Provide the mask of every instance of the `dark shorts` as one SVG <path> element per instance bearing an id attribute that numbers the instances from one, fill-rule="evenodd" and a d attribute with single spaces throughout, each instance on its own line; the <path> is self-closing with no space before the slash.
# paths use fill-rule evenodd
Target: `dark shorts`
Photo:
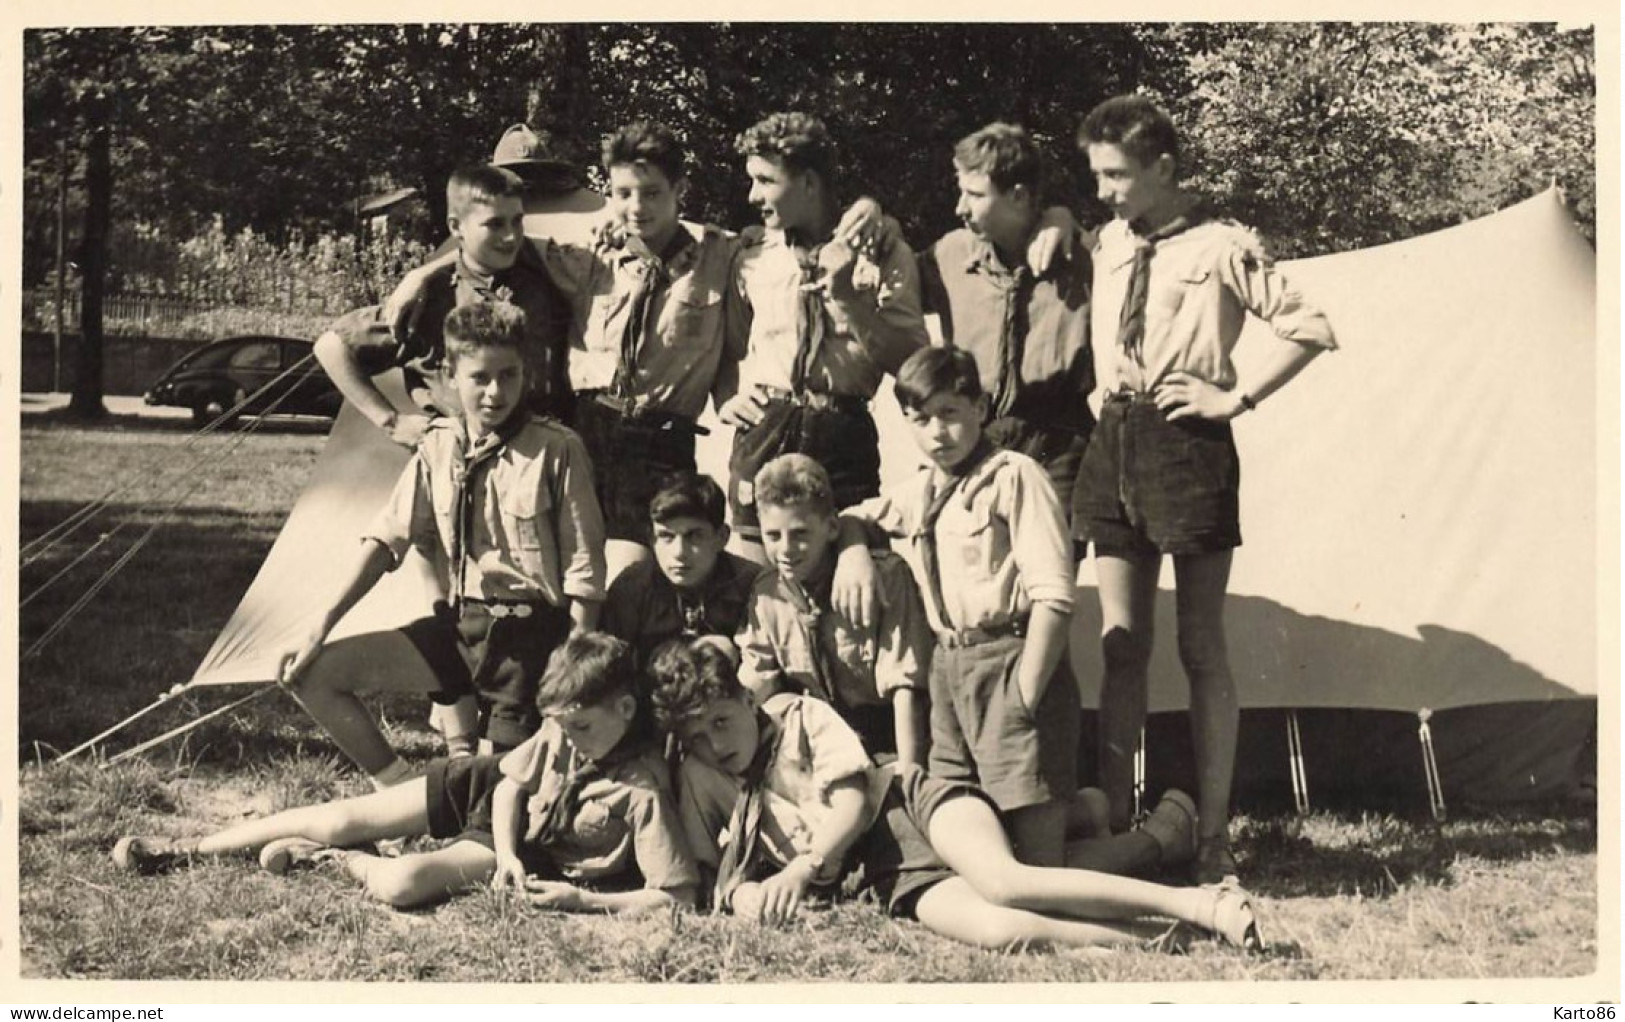
<path id="1" fill-rule="evenodd" d="M 1064 507 L 1073 492 L 1079 471 L 1094 425 L 1092 415 L 1075 428 L 1063 428 L 1039 425 L 1030 420 L 1014 416 L 1008 416 L 990 421 L 984 431 L 991 442 L 1000 448 L 1027 455 L 1042 464 Z"/>
<path id="2" fill-rule="evenodd" d="M 1072 491 L 1072 518 L 1075 537 L 1093 543 L 1099 556 L 1212 554 L 1241 545 L 1238 499 L 1240 468 L 1230 424 L 1199 419 L 1168 420 L 1148 397 L 1109 395 Z"/>
<path id="3" fill-rule="evenodd" d="M 427 812 L 430 836 L 437 839 L 452 839 L 474 842 L 494 851 L 494 842 L 491 804 L 493 793 L 502 779 L 500 768 L 501 755 L 432 760 L 426 768 Z M 529 849 L 521 846 L 519 852 L 528 872 L 536 872 L 544 863 L 531 863 Z"/>
<path id="4" fill-rule="evenodd" d="M 655 412 L 629 417 L 597 400 L 591 392 L 583 392 L 576 410 L 576 428 L 593 463 L 595 491 L 604 517 L 607 538 L 632 541 L 648 546 L 652 541 L 648 504 L 667 474 L 696 471 L 694 422 L 681 416 Z"/>
<path id="5" fill-rule="evenodd" d="M 974 786 L 933 777 L 916 767 L 900 768 L 889 787 L 876 820 L 852 850 L 850 862 L 862 868 L 863 888 L 872 891 L 891 914 L 911 919 L 917 898 L 932 886 L 956 875 L 931 846 L 928 835 L 931 817 L 944 802 L 958 797 L 975 797 L 994 806 L 986 794 Z"/>
<path id="6" fill-rule="evenodd" d="M 874 421 L 863 400 L 843 397 L 837 407 L 819 407 L 782 399 L 769 400 L 762 421 L 752 428 L 736 431 L 729 466 L 729 497 L 734 529 L 747 539 L 759 540 L 760 532 L 754 497 L 754 476 L 764 465 L 783 454 L 802 453 L 819 462 L 829 474 L 836 508 L 845 508 L 879 494 L 879 440 Z"/>
<path id="7" fill-rule="evenodd" d="M 534 702 L 539 680 L 550 653 L 568 637 L 572 621 L 565 610 L 542 602 L 531 604 L 529 617 L 493 617 L 485 604 L 466 603 L 459 619 L 444 602 L 436 603 L 433 616 L 409 623 L 402 630 L 434 672 L 442 687 L 430 697 L 437 703 L 450 704 L 471 693 L 480 696 L 483 735 L 499 746 L 510 747 L 520 744 L 540 727 L 540 717 Z"/>
<path id="8" fill-rule="evenodd" d="M 1035 709 L 1023 706 L 1017 683 L 1018 665 L 1026 640 L 1017 634 L 963 647 L 940 646 L 934 653 L 930 670 L 931 731 L 930 772 L 944 779 L 978 785 L 1001 810 L 1008 811 L 1070 797 L 1077 791 L 1077 759 L 1081 726 L 1080 695 L 1065 655 Z"/>

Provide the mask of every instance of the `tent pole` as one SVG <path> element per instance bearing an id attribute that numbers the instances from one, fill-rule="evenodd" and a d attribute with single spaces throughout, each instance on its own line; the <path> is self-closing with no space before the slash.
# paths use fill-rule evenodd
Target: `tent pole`
<path id="1" fill-rule="evenodd" d="M 1146 787 L 1146 728 L 1142 725 L 1133 761 L 1132 804 L 1132 818 L 1137 821 L 1143 818 L 1145 811 L 1144 807 Z"/>
<path id="2" fill-rule="evenodd" d="M 277 689 L 278 685 L 268 684 L 260 689 L 198 718 L 120 753 L 107 761 L 103 766 L 111 766 L 117 764 L 195 728 L 204 723 Z"/>
<path id="3" fill-rule="evenodd" d="M 1299 723 L 1295 709 L 1288 709 L 1286 721 L 1289 758 L 1289 770 L 1292 784 L 1295 807 L 1299 815 L 1306 815 L 1310 809 L 1305 766 Z"/>
<path id="4" fill-rule="evenodd" d="M 1426 707 L 1418 711 L 1419 725 L 1418 733 L 1423 755 L 1424 772 L 1428 790 L 1430 810 L 1435 821 L 1442 821 L 1446 815 L 1446 807 L 1442 790 L 1442 783 L 1439 775 L 1430 727 L 1431 710 Z"/>
<path id="5" fill-rule="evenodd" d="M 178 685 L 161 694 L 150 704 L 129 717 L 98 734 L 58 757 L 54 762 L 59 764 L 75 756 L 81 752 L 97 744 L 141 717 L 156 709 L 179 694 L 186 686 Z"/>

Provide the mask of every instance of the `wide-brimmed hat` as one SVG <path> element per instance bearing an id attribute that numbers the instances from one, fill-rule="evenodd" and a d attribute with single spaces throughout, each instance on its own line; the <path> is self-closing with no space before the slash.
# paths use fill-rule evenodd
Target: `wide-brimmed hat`
<path id="1" fill-rule="evenodd" d="M 564 147 L 545 129 L 541 132 L 534 131 L 525 123 L 517 123 L 507 128 L 496 145 L 491 161 L 495 165 L 512 169 L 530 167 L 554 169 L 575 174 L 575 166 L 564 156 Z"/>

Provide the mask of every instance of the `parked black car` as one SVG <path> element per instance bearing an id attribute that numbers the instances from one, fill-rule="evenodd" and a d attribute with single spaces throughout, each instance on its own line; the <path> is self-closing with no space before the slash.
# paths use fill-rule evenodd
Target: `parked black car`
<path id="1" fill-rule="evenodd" d="M 238 414 L 300 414 L 335 418 L 342 404 L 342 396 L 312 355 L 312 341 L 268 336 L 241 336 L 214 341 L 185 355 L 160 376 L 143 397 L 147 404 L 190 408 L 198 425 L 206 425 L 247 400 Z"/>

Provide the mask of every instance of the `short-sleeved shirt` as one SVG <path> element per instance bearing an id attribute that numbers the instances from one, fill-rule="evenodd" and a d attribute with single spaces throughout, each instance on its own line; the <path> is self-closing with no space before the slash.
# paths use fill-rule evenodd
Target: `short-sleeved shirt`
<path id="1" fill-rule="evenodd" d="M 899 240 L 893 242 L 877 268 L 880 282 L 874 290 L 860 290 L 854 301 L 871 303 L 879 314 L 878 328 L 859 327 L 840 302 L 825 296 L 827 327 L 821 346 L 812 359 L 803 387 L 812 392 L 872 398 L 886 373 L 894 373 L 905 359 L 929 341 L 921 310 L 918 273 L 913 252 Z M 740 235 L 740 249 L 734 265 L 733 284 L 749 311 L 748 340 L 737 372 L 741 388 L 756 384 L 788 391 L 794 390 L 794 370 L 799 348 L 798 312 L 801 300 L 802 275 L 797 254 L 782 232 L 753 226 Z"/>
<path id="2" fill-rule="evenodd" d="M 754 692 L 794 691 L 818 697 L 840 708 L 883 705 L 899 689 L 925 690 L 935 641 L 907 563 L 887 550 L 873 553 L 882 600 L 871 626 L 862 628 L 829 608 L 827 594 L 817 596 L 775 572 L 765 572 L 756 582 L 745 625 L 739 636 L 741 683 Z"/>
<path id="3" fill-rule="evenodd" d="M 1019 354 L 1012 414 L 1040 425 L 1087 429 L 1093 420 L 1085 400 L 1095 387 L 1095 373 L 1090 344 L 1090 311 L 1091 261 L 1083 251 L 1040 276 L 1033 277 L 1025 267 L 1005 267 L 992 244 L 966 227 L 947 234 L 919 258 L 925 311 L 939 314 L 944 344 L 969 351 L 976 360 L 984 392 L 998 394 L 1006 350 Z"/>
<path id="4" fill-rule="evenodd" d="M 694 240 L 666 265 L 667 283 L 652 290 L 649 311 L 655 330 L 642 338 L 629 384 L 637 409 L 666 412 L 697 420 L 713 391 L 730 331 L 741 335 L 745 329 L 740 305 L 729 284 L 737 241 L 716 227 L 684 223 L 678 226 Z M 544 267 L 573 306 L 574 320 L 568 363 L 569 383 L 576 392 L 611 388 L 621 363 L 622 338 L 634 307 L 633 297 L 648 266 L 632 250 L 598 242 L 589 247 L 543 241 L 535 242 Z"/>
<path id="5" fill-rule="evenodd" d="M 761 846 L 770 860 L 781 866 L 811 850 L 811 840 L 830 815 L 829 794 L 833 784 L 860 776 L 867 790 L 869 814 L 860 827 L 865 831 L 876 821 L 895 771 L 873 764 L 857 735 L 826 702 L 784 692 L 768 699 L 759 709 L 776 724 L 773 750 L 763 780 Z M 685 758 L 678 772 L 679 811 L 688 848 L 698 863 L 714 869 L 720 861 L 722 849 L 734 838 L 726 829 L 742 784 L 737 778 L 728 776 L 690 756 Z"/>
<path id="6" fill-rule="evenodd" d="M 762 570 L 759 565 L 725 551 L 720 554 L 710 576 L 695 590 L 680 590 L 660 570 L 653 558 L 637 562 L 622 571 L 610 585 L 599 623 L 601 629 L 634 645 L 642 663 L 664 642 L 685 635 L 716 635 L 732 639 L 743 625 L 752 587 Z"/>
<path id="7" fill-rule="evenodd" d="M 1130 281 L 1136 251 L 1143 243 L 1123 220 L 1116 220 L 1102 228 L 1094 258 L 1093 329 L 1097 379 L 1107 391 L 1151 391 L 1172 371 L 1184 371 L 1226 390 L 1238 381 L 1231 357 L 1248 312 L 1266 321 L 1282 340 L 1331 350 L 1337 346 L 1329 322 L 1277 271 L 1254 232 L 1231 222 L 1210 219 L 1157 242 L 1151 259 L 1141 360 L 1137 363 L 1125 356 L 1117 342 L 1120 315 Z"/>
<path id="8" fill-rule="evenodd" d="M 329 327 L 355 355 L 362 369 L 372 376 L 398 366 L 405 371 L 407 389 L 416 402 L 448 416 L 462 412 L 455 392 L 440 376 L 445 357 L 444 320 L 454 308 L 477 301 L 501 297 L 522 309 L 526 315 L 525 356 L 530 407 L 539 412 L 551 411 L 566 388 L 565 363 L 571 317 L 570 307 L 529 248 L 523 248 L 513 266 L 487 278 L 475 273 L 460 259 L 435 269 L 422 288 L 421 309 L 405 342 L 396 340 L 378 305 L 347 312 Z"/>
<path id="9" fill-rule="evenodd" d="M 551 419 L 530 418 L 471 477 L 471 510 L 461 594 L 473 599 L 543 601 L 561 607 L 568 598 L 596 602 L 604 599 L 604 530 L 592 483 L 592 466 L 576 433 Z M 411 546 L 433 563 L 444 590 L 451 593 L 458 476 L 472 451 L 461 419 L 445 417 L 435 419 L 400 477 L 389 500 L 364 536 L 385 545 L 398 563 Z"/>
<path id="10" fill-rule="evenodd" d="M 630 755 L 593 770 L 574 793 L 572 820 L 541 850 L 567 879 L 587 882 L 607 879 L 637 868 L 647 889 L 669 890 L 697 885 L 698 877 L 675 811 L 667 767 L 658 748 L 647 741 Z M 537 847 L 545 821 L 576 775 L 590 766 L 566 739 L 557 721 L 546 720 L 537 733 L 501 758 L 500 772 L 525 792 L 523 843 Z"/>
<path id="11" fill-rule="evenodd" d="M 933 465 L 897 487 L 844 512 L 874 524 L 890 535 L 908 541 L 905 553 L 923 595 L 932 627 L 940 631 L 998 627 L 1026 616 L 1034 602 L 1044 601 L 1071 609 L 1075 585 L 1071 541 L 1059 502 L 1044 469 L 1035 460 L 1015 452 L 996 450 L 960 480 L 937 521 L 935 531 L 941 595 L 947 619 L 943 620 L 929 595 L 922 531 L 930 491 L 956 482 Z"/>

